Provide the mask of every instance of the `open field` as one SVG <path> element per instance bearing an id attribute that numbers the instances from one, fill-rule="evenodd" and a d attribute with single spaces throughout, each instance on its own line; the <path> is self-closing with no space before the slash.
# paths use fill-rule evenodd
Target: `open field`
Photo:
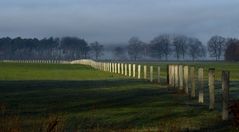
<path id="1" fill-rule="evenodd" d="M 61 64 L 33 64 L 35 63 L 30 64 L 10 63 L 0 63 L 0 70 L 1 68 L 0 75 L 0 80 L 90 80 L 111 79 L 116 79 L 125 78 L 125 77 L 117 75 L 118 74 L 108 73 L 102 72 L 95 69 L 91 68 L 88 66 L 77 65 Z"/>
<path id="2" fill-rule="evenodd" d="M 179 94 L 173 89 L 163 84 L 161 85 L 143 80 L 130 79 L 126 77 L 112 73 L 99 71 L 87 66 L 79 65 L 55 64 L 27 64 L 1 63 L 0 66 L 0 117 L 0 129 L 5 130 L 9 128 L 27 131 L 39 131 L 47 129 L 55 123 L 59 131 L 64 130 L 72 131 L 79 130 L 89 130 L 102 131 L 113 130 L 136 131 L 140 130 L 145 131 L 153 131 L 162 130 L 166 131 L 179 130 L 213 130 L 226 131 L 231 129 L 230 121 L 224 123 L 221 119 L 220 106 L 220 102 L 217 101 L 217 109 L 214 111 L 209 111 L 207 105 L 198 105 L 196 99 L 192 100 L 187 96 L 183 94 Z M 236 98 L 239 93 L 238 87 L 239 87 L 237 74 L 239 73 L 238 63 L 229 64 L 225 66 L 220 66 L 220 64 L 215 64 L 215 68 L 227 68 L 233 70 L 233 79 L 231 91 L 231 95 Z M 162 64 L 162 74 L 165 75 L 166 62 Z M 220 83 L 218 82 L 217 89 L 220 89 Z M 220 96 L 216 98 L 220 101 Z M 204 67 L 212 66 L 209 64 Z"/>

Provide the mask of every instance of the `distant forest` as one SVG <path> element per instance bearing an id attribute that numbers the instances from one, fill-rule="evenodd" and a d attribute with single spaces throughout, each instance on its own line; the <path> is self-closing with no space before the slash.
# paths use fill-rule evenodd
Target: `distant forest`
<path id="1" fill-rule="evenodd" d="M 89 58 L 94 59 L 106 59 L 129 60 L 144 60 L 148 59 L 161 60 L 198 60 L 203 59 L 204 61 L 206 57 L 212 57 L 216 60 L 221 60 L 225 58 L 228 60 L 236 60 L 239 56 L 239 46 L 238 39 L 234 38 L 225 38 L 217 35 L 213 36 L 208 40 L 207 45 L 203 45 L 199 39 L 190 37 L 184 35 L 166 34 L 161 34 L 161 35 L 154 37 L 149 43 L 141 41 L 138 37 L 133 37 L 129 39 L 128 44 L 122 45 L 113 45 L 113 48 L 107 48 L 103 45 L 97 42 L 89 43 L 81 38 L 73 37 L 53 38 L 53 37 L 41 39 L 33 38 L 28 39 L 19 37 L 15 38 L 11 38 L 7 37 L 0 38 L 0 59 L 3 60 L 7 59 L 10 60 L 32 60 L 36 59 L 47 60 L 49 59 L 54 60 L 72 60 Z M 108 57 L 104 57 L 104 53 L 112 53 Z"/>

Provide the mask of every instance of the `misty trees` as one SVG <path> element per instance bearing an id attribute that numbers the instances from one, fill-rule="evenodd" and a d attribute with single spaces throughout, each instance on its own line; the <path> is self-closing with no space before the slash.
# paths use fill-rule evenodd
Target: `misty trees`
<path id="1" fill-rule="evenodd" d="M 174 49 L 176 56 L 176 57 L 178 61 L 181 56 L 182 56 L 184 60 L 185 55 L 187 51 L 188 46 L 187 43 L 187 37 L 183 35 L 176 35 L 175 37 L 174 35 L 173 42 Z"/>
<path id="2" fill-rule="evenodd" d="M 104 55 L 103 54 L 104 46 L 100 44 L 96 41 L 96 42 L 90 44 L 90 48 L 92 52 L 95 57 L 96 60 L 98 60 L 100 56 Z"/>
<path id="3" fill-rule="evenodd" d="M 189 56 L 193 60 L 207 56 L 206 55 L 206 49 L 205 47 L 199 39 L 185 36 L 186 35 L 178 35 L 166 34 L 162 34 L 160 35 L 155 37 L 151 40 L 149 44 L 146 44 L 141 41 L 137 38 L 136 37 L 132 37 L 129 42 L 128 51 L 129 56 L 133 59 L 135 60 L 139 59 L 142 55 L 146 55 L 151 57 L 154 58 L 160 59 L 164 58 L 166 61 L 170 57 L 172 58 L 174 54 L 178 60 L 181 58 L 185 59 L 186 57 L 189 58 Z"/>
<path id="4" fill-rule="evenodd" d="M 200 42 L 202 41 L 200 41 L 196 38 L 189 38 L 188 41 L 188 55 L 192 58 L 193 62 L 196 58 L 203 57 L 207 56 L 206 55 L 206 51 L 205 46 Z"/>
<path id="5" fill-rule="evenodd" d="M 215 57 L 217 59 L 215 60 L 220 60 L 221 55 L 222 56 L 226 46 L 226 39 L 220 36 L 219 36 L 215 35 L 217 36 L 212 36 L 208 42 L 207 44 L 209 53 L 211 57 Z"/>
<path id="6" fill-rule="evenodd" d="M 230 61 L 239 61 L 239 41 L 235 39 L 230 39 L 232 40 L 229 40 L 227 44 L 228 44 L 228 45 L 225 51 L 225 60 Z"/>
<path id="7" fill-rule="evenodd" d="M 166 60 L 167 60 L 169 55 L 171 51 L 170 46 L 170 36 L 166 34 L 162 34 L 164 35 L 160 35 L 154 38 L 150 43 L 151 52 L 150 52 L 152 57 L 157 57 L 155 58 L 161 59 L 164 55 L 165 59 Z"/>
<path id="8" fill-rule="evenodd" d="M 144 50 L 143 46 L 143 42 L 141 41 L 136 37 L 132 37 L 132 39 L 131 37 L 129 41 L 128 44 L 129 42 L 128 49 L 128 53 L 130 58 L 134 60 L 140 59 L 139 58 L 142 56 L 143 52 L 143 48 Z"/>
<path id="9" fill-rule="evenodd" d="M 115 48 L 114 47 L 113 53 L 115 58 L 118 59 L 126 59 L 125 53 L 125 49 L 123 47 L 119 47 L 119 46 Z"/>
<path id="10" fill-rule="evenodd" d="M 83 39 L 77 38 L 78 37 L 73 37 L 53 38 L 53 37 L 41 39 L 31 38 L 27 38 L 29 39 L 17 37 L 12 39 L 13 38 L 0 38 L 0 54 L 1 59 L 65 59 L 69 60 L 74 59 L 88 58 L 89 47 L 87 42 Z"/>

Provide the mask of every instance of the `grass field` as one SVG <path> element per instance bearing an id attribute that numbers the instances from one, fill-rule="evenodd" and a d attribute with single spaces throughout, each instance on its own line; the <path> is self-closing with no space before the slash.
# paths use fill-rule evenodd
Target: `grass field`
<path id="1" fill-rule="evenodd" d="M 123 76 L 117 75 L 112 73 L 99 71 L 87 66 L 79 65 L 57 64 L 28 64 L 0 63 L 0 129 L 2 130 L 45 131 L 53 128 L 57 131 L 79 131 L 83 130 L 92 131 L 108 131 L 112 130 L 121 131 L 156 131 L 161 130 L 166 131 L 199 130 L 197 131 L 212 130 L 225 131 L 232 130 L 230 122 L 223 122 L 221 119 L 220 106 L 220 102 L 217 102 L 217 109 L 209 112 L 207 104 L 199 105 L 196 99 L 191 99 L 186 95 L 178 93 L 172 88 L 143 80 L 130 79 Z M 237 67 L 238 63 L 227 66 L 234 70 L 235 74 L 233 78 L 234 80 L 231 94 L 237 98 L 238 89 L 237 76 L 239 68 Z M 164 69 L 167 64 L 162 64 L 162 72 L 165 76 Z M 216 69 L 221 66 L 216 64 Z"/>

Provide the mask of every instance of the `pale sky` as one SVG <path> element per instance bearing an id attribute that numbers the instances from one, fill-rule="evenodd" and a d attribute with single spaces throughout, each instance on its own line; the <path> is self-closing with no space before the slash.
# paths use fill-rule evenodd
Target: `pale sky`
<path id="1" fill-rule="evenodd" d="M 239 37 L 239 0 L 0 0 L 0 37 L 8 36 L 13 37 L 21 36 L 22 37 L 35 37 L 40 38 L 54 36 L 52 37 L 75 36 L 85 38 L 89 43 L 96 40 L 102 43 L 123 43 L 128 41 L 130 37 L 135 36 L 139 37 L 142 40 L 147 42 L 161 33 L 172 33 L 188 35 L 192 37 L 196 37 L 205 42 L 213 35 L 221 35 L 227 37 Z"/>

